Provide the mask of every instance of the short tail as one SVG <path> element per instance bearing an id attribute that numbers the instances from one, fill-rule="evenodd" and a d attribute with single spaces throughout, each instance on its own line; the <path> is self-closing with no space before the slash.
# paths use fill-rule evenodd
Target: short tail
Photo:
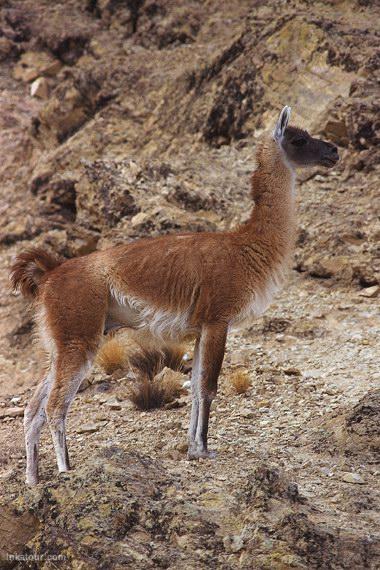
<path id="1" fill-rule="evenodd" d="M 38 247 L 33 247 L 17 255 L 10 272 L 10 278 L 13 290 L 21 292 L 23 296 L 31 298 L 36 297 L 42 279 L 46 273 L 59 266 L 63 261 L 51 254 Z"/>

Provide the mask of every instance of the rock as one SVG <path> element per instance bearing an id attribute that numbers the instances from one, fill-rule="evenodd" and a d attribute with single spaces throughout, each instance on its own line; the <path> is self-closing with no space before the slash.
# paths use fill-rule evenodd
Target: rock
<path id="1" fill-rule="evenodd" d="M 76 433 L 93 433 L 98 431 L 103 427 L 104 423 L 105 422 L 100 422 L 96 423 L 90 423 L 84 424 L 78 427 L 76 431 L 78 432 Z"/>
<path id="2" fill-rule="evenodd" d="M 347 414 L 345 420 L 345 427 L 350 435 L 349 438 L 352 439 L 354 435 L 364 439 L 368 439 L 367 446 L 375 443 L 376 438 L 380 439 L 380 389 L 369 391 Z"/>
<path id="3" fill-rule="evenodd" d="M 349 483 L 358 484 L 365 484 L 365 482 L 361 476 L 359 474 L 355 473 L 344 473 L 342 477 L 342 481 Z"/>
<path id="4" fill-rule="evenodd" d="M 249 409 L 242 409 L 240 412 L 240 414 L 243 418 L 248 419 L 253 419 L 256 417 L 256 413 L 253 411 Z"/>
<path id="5" fill-rule="evenodd" d="M 47 53 L 45 52 L 29 52 L 26 52 L 21 56 L 20 60 L 16 65 L 13 71 L 14 78 L 27 82 L 33 81 L 40 76 L 55 76 L 63 65 L 56 59 Z"/>
<path id="6" fill-rule="evenodd" d="M 79 393 L 84 391 L 88 388 L 89 388 L 91 384 L 88 378 L 85 378 L 80 385 L 78 391 Z"/>
<path id="7" fill-rule="evenodd" d="M 142 229 L 149 219 L 149 215 L 144 212 L 140 212 L 131 218 L 131 226 L 135 229 Z"/>
<path id="8" fill-rule="evenodd" d="M 284 369 L 284 374 L 288 376 L 302 376 L 302 375 L 301 371 L 297 368 L 293 367 L 288 367 L 290 368 Z"/>
<path id="9" fill-rule="evenodd" d="M 347 146 L 349 142 L 348 130 L 346 122 L 345 117 L 330 117 L 327 121 L 323 129 L 324 133 L 326 133 L 326 137 L 330 140 L 341 146 Z"/>
<path id="10" fill-rule="evenodd" d="M 243 539 L 241 535 L 228 535 L 223 538 L 223 545 L 226 551 L 235 553 L 238 552 L 244 548 L 244 543 Z"/>
<path id="11" fill-rule="evenodd" d="M 18 404 L 21 400 L 23 398 L 16 396 L 14 397 L 12 397 L 10 401 L 13 404 Z"/>
<path id="12" fill-rule="evenodd" d="M 126 167 L 125 163 L 120 163 L 113 161 L 98 160 L 98 161 L 85 163 L 83 174 L 76 187 L 77 195 L 77 219 L 83 223 L 86 227 L 91 226 L 99 229 L 105 226 L 114 227 L 122 218 L 127 217 L 132 218 L 138 210 L 135 199 L 133 186 L 128 183 L 124 174 Z"/>
<path id="13" fill-rule="evenodd" d="M 180 371 L 176 370 L 166 367 L 164 367 L 162 371 L 155 376 L 155 380 L 164 384 L 167 383 L 173 383 L 178 384 L 183 387 L 184 382 L 188 381 L 188 377 Z"/>
<path id="14" fill-rule="evenodd" d="M 359 295 L 363 297 L 370 298 L 374 298 L 378 296 L 380 290 L 380 286 L 376 285 L 373 286 L 369 287 L 368 287 L 359 292 Z"/>
<path id="15" fill-rule="evenodd" d="M 231 365 L 235 365 L 240 366 L 249 365 L 250 362 L 252 358 L 252 351 L 249 349 L 240 349 L 238 350 L 234 350 L 230 356 L 230 361 Z"/>
<path id="16" fill-rule="evenodd" d="M 49 93 L 49 86 L 47 81 L 45 77 L 40 77 L 36 79 L 35 79 L 31 85 L 30 92 L 31 96 L 33 97 L 37 97 L 42 99 L 46 99 L 48 97 Z"/>
<path id="17" fill-rule="evenodd" d="M 122 403 L 115 398 L 112 398 L 105 401 L 104 404 L 112 410 L 121 410 L 123 406 L 122 407 Z"/>
<path id="18" fill-rule="evenodd" d="M 0 544 L 0 568 L 12 568 L 17 564 L 21 564 L 22 557 L 17 563 L 17 556 L 21 556 L 25 551 L 26 544 L 38 533 L 40 526 L 40 522 L 36 516 L 28 512 L 20 514 L 15 513 L 13 509 L 1 505 Z M 16 557 L 12 560 L 11 556 Z"/>
<path id="19" fill-rule="evenodd" d="M 90 110 L 80 93 L 77 89 L 72 89 L 68 97 L 61 98 L 53 97 L 47 101 L 46 105 L 41 110 L 39 116 L 39 135 L 40 139 L 49 136 L 52 142 L 63 142 L 67 137 L 71 135 L 88 120 L 90 114 Z"/>
<path id="20" fill-rule="evenodd" d="M 178 409 L 187 406 L 188 401 L 179 399 L 175 400 L 166 404 L 165 404 L 164 408 L 168 410 L 173 409 Z"/>
<path id="21" fill-rule="evenodd" d="M 353 274 L 353 270 L 349 258 L 344 256 L 338 257 L 326 258 L 312 257 L 307 260 L 305 264 L 311 276 L 314 277 L 325 279 L 336 277 L 340 279 L 344 278 L 350 280 Z"/>
<path id="22" fill-rule="evenodd" d="M 3 36 L 4 37 L 0 37 L 0 61 L 4 61 L 9 58 L 12 54 L 13 52 L 14 57 L 17 55 L 18 51 L 16 45 L 9 39 Z"/>
<path id="23" fill-rule="evenodd" d="M 370 265 L 367 263 L 355 263 L 353 270 L 353 274 L 354 280 L 358 282 L 361 287 L 365 288 L 369 288 L 373 286 L 378 285 L 379 279 L 379 267 L 374 266 L 376 264 Z M 377 236 L 377 242 L 380 238 L 380 236 Z"/>
<path id="24" fill-rule="evenodd" d="M 24 408 L 18 407 L 14 406 L 16 407 L 12 407 L 0 409 L 0 419 L 10 417 L 20 417 L 24 415 Z"/>

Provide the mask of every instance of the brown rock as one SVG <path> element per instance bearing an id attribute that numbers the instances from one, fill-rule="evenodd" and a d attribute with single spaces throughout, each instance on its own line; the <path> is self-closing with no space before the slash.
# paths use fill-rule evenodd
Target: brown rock
<path id="1" fill-rule="evenodd" d="M 9 39 L 3 36 L 4 37 L 0 37 L 0 61 L 3 61 L 9 58 L 12 54 L 12 51 L 16 56 L 17 52 L 17 49 L 15 44 Z"/>
<path id="2" fill-rule="evenodd" d="M 353 271 L 349 258 L 344 256 L 325 258 L 314 257 L 310 258 L 306 263 L 311 276 L 325 279 L 333 277 L 351 279 Z"/>
<path id="3" fill-rule="evenodd" d="M 105 225 L 111 227 L 115 226 L 124 216 L 132 217 L 136 213 L 137 209 L 136 203 L 133 194 L 133 189 L 130 184 L 126 181 L 122 173 L 123 165 L 112 161 L 98 161 L 85 164 L 84 171 L 80 180 L 76 187 L 77 193 L 77 199 L 78 221 L 81 221 L 85 226 L 91 225 L 92 227 L 101 228 Z"/>
<path id="4" fill-rule="evenodd" d="M 38 518 L 27 512 L 20 514 L 15 514 L 9 507 L 1 506 L 0 525 L 0 566 L 3 568 L 13 567 L 15 563 L 10 557 L 14 556 L 17 562 L 17 555 L 22 555 L 26 545 L 38 532 L 40 525 Z"/>
<path id="5" fill-rule="evenodd" d="M 52 56 L 45 52 L 34 52 L 30 51 L 23 54 L 13 70 L 13 74 L 15 78 L 26 82 L 34 81 L 36 79 L 40 76 L 55 76 L 61 68 L 62 64 Z"/>

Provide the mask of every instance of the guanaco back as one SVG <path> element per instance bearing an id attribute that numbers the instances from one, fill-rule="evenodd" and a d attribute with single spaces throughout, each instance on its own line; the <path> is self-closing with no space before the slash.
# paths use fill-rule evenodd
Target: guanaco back
<path id="1" fill-rule="evenodd" d="M 192 406 L 189 433 L 189 458 L 213 457 L 214 453 L 208 450 L 207 439 L 210 407 L 217 390 L 217 382 L 224 356 L 227 333 L 230 329 L 262 314 L 284 282 L 295 243 L 296 227 L 294 186 L 295 168 L 314 165 L 333 166 L 338 160 L 337 148 L 332 144 L 312 137 L 304 130 L 288 126 L 290 107 L 284 107 L 273 131 L 262 137 L 256 148 L 257 167 L 252 176 L 252 194 L 255 204 L 248 222 L 231 231 L 174 234 L 117 246 L 82 257 L 61 261 L 40 249 L 33 248 L 17 256 L 11 272 L 12 286 L 33 300 L 39 334 L 49 357 L 49 367 L 26 410 L 24 421 L 27 461 L 26 478 L 30 485 L 38 482 L 38 448 L 41 429 L 47 419 L 52 434 L 59 472 L 70 469 L 66 441 L 65 422 L 69 407 L 83 379 L 90 369 L 104 332 L 113 327 L 122 326 L 149 331 L 154 337 L 179 341 L 190 336 L 195 339 L 192 379 Z"/>

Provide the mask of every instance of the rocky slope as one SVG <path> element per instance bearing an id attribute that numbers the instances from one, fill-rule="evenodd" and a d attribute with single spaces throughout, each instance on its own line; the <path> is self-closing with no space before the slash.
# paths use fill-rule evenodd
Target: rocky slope
<path id="1" fill-rule="evenodd" d="M 0 256 L 2 264 L 0 298 L 0 564 L 7 567 L 64 568 L 375 568 L 379 566 L 379 492 L 376 454 L 379 450 L 378 294 L 379 288 L 378 223 L 379 107 L 376 89 L 378 78 L 378 12 L 372 3 L 363 1 L 308 2 L 201 2 L 149 0 L 66 2 L 8 0 L 1 3 L 0 28 L 1 211 Z M 127 403 L 128 378 L 94 371 L 88 388 L 76 398 L 69 418 L 70 448 L 75 471 L 58 479 L 49 435 L 42 438 L 42 485 L 31 491 L 23 485 L 24 458 L 21 414 L 42 367 L 30 338 L 32 323 L 21 297 L 9 294 L 7 271 L 13 255 L 31 243 L 45 245 L 70 258 L 126 240 L 173 231 L 229 228 L 243 219 L 250 207 L 249 176 L 253 168 L 255 139 L 285 103 L 293 106 L 294 121 L 339 144 L 342 160 L 334 171 L 311 171 L 299 179 L 299 237 L 290 284 L 256 326 L 230 338 L 211 428 L 212 441 L 220 453 L 216 462 L 187 463 L 185 451 L 189 396 L 183 396 L 174 408 L 146 413 L 137 412 Z M 247 370 L 253 381 L 247 395 L 231 396 L 228 378 L 239 366 Z M 36 558 L 9 560 L 9 554 Z"/>

